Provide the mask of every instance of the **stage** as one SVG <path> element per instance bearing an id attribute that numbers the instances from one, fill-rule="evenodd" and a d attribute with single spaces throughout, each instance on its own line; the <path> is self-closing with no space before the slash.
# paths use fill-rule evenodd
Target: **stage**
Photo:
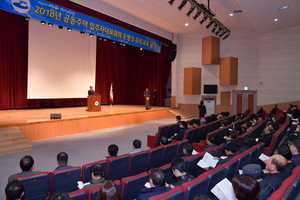
<path id="1" fill-rule="evenodd" d="M 7 127 L 19 127 L 29 141 L 36 140 L 77 133 L 90 131 L 124 125 L 137 123 L 159 119 L 168 118 L 173 118 L 174 116 L 168 112 L 169 107 L 152 107 L 151 110 L 146 110 L 144 105 L 101 105 L 101 111 L 97 112 L 90 112 L 86 111 L 86 106 L 78 107 L 51 108 L 31 109 L 22 109 L 0 110 L 0 128 Z M 50 119 L 50 114 L 61 114 L 61 119 Z"/>

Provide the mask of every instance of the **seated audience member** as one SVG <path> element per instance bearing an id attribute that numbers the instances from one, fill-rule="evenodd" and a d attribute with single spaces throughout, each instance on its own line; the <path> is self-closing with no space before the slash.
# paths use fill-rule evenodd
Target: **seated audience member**
<path id="1" fill-rule="evenodd" d="M 262 142 L 266 145 L 264 146 L 267 147 L 270 145 L 272 138 L 272 136 L 275 132 L 273 128 L 271 127 L 266 127 L 264 131 L 263 135 L 260 136 L 258 140 L 258 143 Z"/>
<path id="2" fill-rule="evenodd" d="M 183 121 L 180 121 L 179 124 L 180 129 L 178 131 L 176 135 L 175 133 L 175 135 L 171 137 L 171 139 L 178 140 L 178 141 L 182 140 L 184 136 L 184 132 L 189 129 L 187 127 L 187 122 Z"/>
<path id="3" fill-rule="evenodd" d="M 250 148 L 256 145 L 257 143 L 255 140 L 255 138 L 249 135 L 247 135 L 244 137 L 246 145 Z"/>
<path id="4" fill-rule="evenodd" d="M 292 171 L 295 167 L 295 162 L 294 162 L 290 159 L 292 159 L 292 154 L 290 150 L 287 146 L 280 146 L 276 148 L 274 152 L 274 155 L 281 155 L 286 159 L 287 163 L 286 168 L 284 172 L 285 178 L 286 178 L 291 175 Z"/>
<path id="5" fill-rule="evenodd" d="M 66 168 L 70 168 L 73 166 L 69 166 L 67 165 L 68 161 L 68 154 L 64 152 L 60 152 L 57 156 L 57 160 L 58 168 L 57 166 L 55 170 L 66 169 Z"/>
<path id="6" fill-rule="evenodd" d="M 230 142 L 224 144 L 223 149 L 224 150 L 227 157 L 225 159 L 221 159 L 220 157 L 218 164 L 217 162 L 217 165 L 220 165 L 228 161 L 233 158 L 233 157 L 237 155 L 236 152 L 238 150 L 235 142 L 234 141 L 230 141 Z"/>
<path id="7" fill-rule="evenodd" d="M 22 170 L 22 172 L 21 173 L 17 173 L 10 176 L 9 175 L 8 182 L 11 182 L 13 179 L 14 178 L 18 176 L 22 176 L 32 174 L 39 173 L 39 171 L 31 171 L 33 170 L 34 162 L 33 158 L 29 155 L 27 155 L 23 157 L 20 161 L 20 167 Z"/>
<path id="8" fill-rule="evenodd" d="M 270 127 L 271 127 L 276 131 L 278 131 L 280 127 L 279 128 L 279 123 L 275 121 L 274 121 L 270 123 L 269 126 Z"/>
<path id="9" fill-rule="evenodd" d="M 102 187 L 100 187 L 97 197 L 95 200 L 123 200 L 123 199 L 120 194 L 115 183 L 112 181 L 108 180 L 103 183 Z"/>
<path id="10" fill-rule="evenodd" d="M 104 175 L 105 177 L 105 172 L 101 164 L 94 164 L 93 166 L 92 164 L 91 170 L 91 174 L 92 180 L 89 181 L 90 184 L 84 186 L 83 188 L 86 189 L 96 186 L 102 185 L 103 184 L 105 180 Z"/>
<path id="11" fill-rule="evenodd" d="M 250 114 L 250 108 L 248 106 L 244 113 L 246 115 Z M 242 117 L 242 119 L 243 119 L 243 118 Z"/>
<path id="12" fill-rule="evenodd" d="M 257 120 L 255 119 L 253 119 L 253 121 L 252 125 L 254 126 L 261 122 L 265 121 L 265 115 L 260 114 L 260 115 L 257 116 Z"/>
<path id="13" fill-rule="evenodd" d="M 224 117 L 223 116 L 222 114 L 218 114 L 216 118 L 216 120 L 220 120 Z"/>
<path id="14" fill-rule="evenodd" d="M 292 114 L 293 108 L 293 104 L 290 104 L 288 109 L 286 111 L 287 114 Z"/>
<path id="15" fill-rule="evenodd" d="M 183 148 L 182 152 L 183 150 L 182 158 L 184 158 L 192 155 L 193 150 L 193 146 L 189 143 L 185 144 L 184 144 Z"/>
<path id="16" fill-rule="evenodd" d="M 153 196 L 161 194 L 166 192 L 170 190 L 171 188 L 166 186 L 166 175 L 163 169 L 154 169 L 150 171 L 149 182 L 151 187 L 149 188 L 143 189 L 136 199 L 137 200 L 145 200 Z"/>
<path id="17" fill-rule="evenodd" d="M 205 151 L 210 150 L 208 149 L 218 146 L 214 143 L 218 142 L 216 140 L 216 138 L 214 134 L 210 134 L 207 138 L 206 143 L 208 144 L 204 147 L 203 151 Z"/>
<path id="18" fill-rule="evenodd" d="M 194 124 L 194 120 L 190 120 L 187 125 L 188 129 L 195 128 Z"/>
<path id="19" fill-rule="evenodd" d="M 160 139 L 160 145 L 165 145 L 169 143 L 168 139 L 166 138 L 168 137 L 162 136 Z"/>
<path id="20" fill-rule="evenodd" d="M 196 195 L 193 200 L 212 200 L 209 196 L 205 195 Z"/>
<path id="21" fill-rule="evenodd" d="M 177 116 L 176 117 L 176 121 L 178 124 L 181 120 L 181 116 L 179 115 Z"/>
<path id="22" fill-rule="evenodd" d="M 228 141 L 230 141 L 234 140 L 239 136 L 237 132 L 238 131 L 232 130 L 234 131 L 230 131 L 230 134 L 228 138 L 228 136 L 224 136 L 224 139 Z"/>
<path id="23" fill-rule="evenodd" d="M 246 144 L 245 139 L 244 137 L 238 137 L 240 138 L 236 138 L 235 141 L 236 144 L 238 149 L 237 154 L 239 154 L 249 149 L 250 147 Z"/>
<path id="24" fill-rule="evenodd" d="M 260 186 L 258 182 L 253 177 L 246 175 L 237 175 L 233 177 L 231 181 L 234 193 L 237 200 L 257 200 L 258 196 L 259 198 L 260 190 Z"/>
<path id="25" fill-rule="evenodd" d="M 231 114 L 227 111 L 225 112 L 223 112 L 223 116 L 226 117 L 227 117 Z"/>
<path id="26" fill-rule="evenodd" d="M 206 119 L 205 118 L 201 118 L 200 121 L 200 125 L 206 124 Z"/>
<path id="27" fill-rule="evenodd" d="M 259 164 L 247 164 L 249 165 L 245 165 L 242 169 L 243 174 L 248 175 L 252 177 L 257 180 L 260 186 L 260 191 L 259 195 L 258 200 L 266 200 L 274 191 L 274 190 L 273 186 L 263 179 L 264 178 L 264 174 Z"/>
<path id="28" fill-rule="evenodd" d="M 274 114 L 273 115 L 277 112 L 278 109 L 276 103 L 270 112 L 270 114 Z"/>
<path id="29" fill-rule="evenodd" d="M 116 157 L 117 157 L 117 154 L 119 149 L 117 145 L 113 144 L 112 144 L 108 146 L 108 155 L 110 156 L 106 156 L 107 158 Z"/>
<path id="30" fill-rule="evenodd" d="M 266 170 L 270 172 L 269 173 L 268 176 L 267 174 L 265 180 L 269 182 L 274 188 L 276 190 L 279 188 L 282 182 L 285 178 L 284 174 L 283 172 L 285 171 L 287 163 L 286 159 L 283 156 L 279 155 L 274 155 L 269 158 L 270 159 L 265 161 L 266 166 Z"/>
<path id="31" fill-rule="evenodd" d="M 173 188 L 184 183 L 193 179 L 194 179 L 194 176 L 190 175 L 187 171 L 185 167 L 185 163 L 183 159 L 181 158 L 174 158 L 171 163 L 171 167 L 173 174 L 176 178 L 176 182 L 170 184 L 170 187 Z"/>
<path id="32" fill-rule="evenodd" d="M 256 115 L 259 115 L 263 114 L 263 110 L 264 111 L 262 107 L 257 111 Z"/>
<path id="33" fill-rule="evenodd" d="M 298 109 L 298 105 L 294 105 L 293 108 L 292 115 L 293 119 L 297 119 L 300 118 L 300 110 Z"/>
<path id="34" fill-rule="evenodd" d="M 236 121 L 241 120 L 241 116 L 242 114 L 241 113 L 237 113 L 234 121 Z"/>
<path id="35" fill-rule="evenodd" d="M 290 149 L 292 154 L 292 158 L 291 161 L 292 159 L 295 163 L 295 166 L 298 166 L 299 165 L 300 157 L 300 139 L 298 138 L 291 141 L 288 141 L 288 145 Z"/>
<path id="36" fill-rule="evenodd" d="M 129 154 L 136 153 L 142 151 L 141 147 L 142 143 L 140 140 L 136 139 L 133 141 L 133 146 L 132 144 L 133 148 L 133 151 L 129 152 Z"/>
<path id="37" fill-rule="evenodd" d="M 17 180 L 12 180 L 14 181 L 9 182 L 6 187 L 5 190 L 5 192 L 7 200 L 21 200 L 24 195 L 25 191 L 25 189 L 22 183 L 23 182 L 21 182 Z"/>
<path id="38" fill-rule="evenodd" d="M 49 197 L 49 199 L 47 200 L 70 200 L 70 198 L 68 194 L 69 193 L 63 192 L 57 192 L 53 194 Z"/>
<path id="39" fill-rule="evenodd" d="M 252 123 L 250 122 L 246 122 L 241 126 L 242 128 L 242 132 L 244 133 L 252 129 Z"/>
<path id="40" fill-rule="evenodd" d="M 282 116 L 276 121 L 280 124 L 283 124 L 285 122 L 287 114 L 288 113 L 284 112 L 280 115 Z"/>

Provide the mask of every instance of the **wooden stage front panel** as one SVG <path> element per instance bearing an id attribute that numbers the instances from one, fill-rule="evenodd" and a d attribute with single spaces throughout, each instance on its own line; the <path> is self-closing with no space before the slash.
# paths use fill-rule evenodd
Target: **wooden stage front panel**
<path id="1" fill-rule="evenodd" d="M 102 111 L 98 112 L 87 112 L 85 107 L 56 108 L 46 109 L 26 109 L 4 110 L 0 110 L 0 127 L 19 127 L 29 141 L 44 139 L 59 136 L 91 131 L 101 129 L 125 125 L 166 118 L 175 118 L 172 114 L 167 111 L 171 108 L 159 107 L 154 107 L 150 110 L 145 110 L 145 106 L 135 105 L 116 105 L 112 106 L 106 105 L 108 106 L 102 106 Z M 63 119 L 50 120 L 50 113 L 60 113 Z"/>

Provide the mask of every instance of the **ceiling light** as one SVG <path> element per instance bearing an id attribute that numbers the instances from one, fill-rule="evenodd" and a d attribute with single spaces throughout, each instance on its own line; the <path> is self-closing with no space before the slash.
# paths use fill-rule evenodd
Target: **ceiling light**
<path id="1" fill-rule="evenodd" d="M 103 39 L 103 41 L 108 41 L 105 39 Z"/>
<path id="2" fill-rule="evenodd" d="M 171 4 L 172 5 L 175 0 L 169 0 L 169 4 Z"/>
<path id="3" fill-rule="evenodd" d="M 274 20 L 275 22 L 279 20 L 277 19 L 276 17 Z"/>
<path id="4" fill-rule="evenodd" d="M 202 23 L 207 20 L 208 16 L 206 14 L 201 21 L 199 21 L 200 24 L 204 24 Z"/>
<path id="5" fill-rule="evenodd" d="M 25 20 L 30 20 L 30 17 L 26 17 Z"/>
<path id="6" fill-rule="evenodd" d="M 93 34 L 89 34 L 90 38 L 91 37 L 95 36 Z"/>
<path id="7" fill-rule="evenodd" d="M 189 15 L 195 10 L 196 6 L 194 4 L 193 7 L 192 5 L 190 9 L 186 14 L 187 16 L 191 16 Z"/>
<path id="8" fill-rule="evenodd" d="M 202 10 L 201 9 L 197 9 L 197 12 L 193 18 L 193 19 L 197 20 L 195 19 L 199 17 L 198 16 L 201 14 Z"/>
<path id="9" fill-rule="evenodd" d="M 80 32 L 81 34 L 85 34 L 85 32 L 81 31 Z"/>
<path id="10" fill-rule="evenodd" d="M 186 23 L 185 22 L 185 26 L 188 26 L 190 24 Z"/>
<path id="11" fill-rule="evenodd" d="M 52 23 L 48 23 L 48 26 L 52 27 L 54 25 Z"/>
<path id="12" fill-rule="evenodd" d="M 233 13 L 230 13 L 229 16 L 233 16 Z"/>
<path id="13" fill-rule="evenodd" d="M 208 29 L 214 22 L 212 19 L 206 27 Z"/>
<path id="14" fill-rule="evenodd" d="M 41 21 L 41 25 L 42 23 L 43 25 L 47 23 L 45 21 Z"/>
<path id="15" fill-rule="evenodd" d="M 178 8 L 180 10 L 186 5 L 187 1 L 188 0 L 182 0 L 182 2 Z"/>
<path id="16" fill-rule="evenodd" d="M 287 5 L 286 6 L 280 7 L 279 10 L 284 10 L 289 8 L 291 6 Z"/>
<path id="17" fill-rule="evenodd" d="M 140 50 L 143 50 L 143 48 L 140 48 Z"/>
<path id="18" fill-rule="evenodd" d="M 73 30 L 71 28 L 67 28 L 67 31 L 71 32 Z"/>
<path id="19" fill-rule="evenodd" d="M 111 42 L 114 44 L 115 44 L 115 41 Z"/>
<path id="20" fill-rule="evenodd" d="M 125 42 L 123 45 L 124 46 L 126 46 Z"/>

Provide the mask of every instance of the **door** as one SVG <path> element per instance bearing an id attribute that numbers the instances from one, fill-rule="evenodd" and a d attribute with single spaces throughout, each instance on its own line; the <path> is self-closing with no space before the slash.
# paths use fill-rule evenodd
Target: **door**
<path id="1" fill-rule="evenodd" d="M 250 113 L 252 114 L 257 112 L 257 91 L 233 91 L 233 114 L 241 113 L 245 112 L 248 106 L 250 109 Z"/>

